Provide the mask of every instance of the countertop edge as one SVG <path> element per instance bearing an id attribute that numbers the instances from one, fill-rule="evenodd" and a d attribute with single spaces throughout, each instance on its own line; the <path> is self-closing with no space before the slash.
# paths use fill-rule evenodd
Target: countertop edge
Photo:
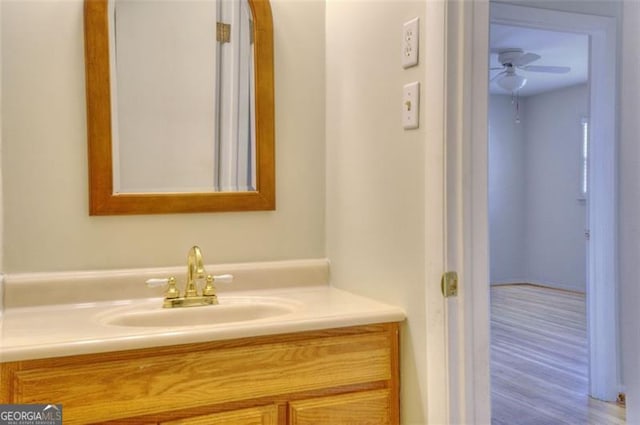
<path id="1" fill-rule="evenodd" d="M 204 332 L 185 335 L 177 335 L 173 337 L 166 335 L 149 339 L 144 337 L 136 338 L 128 338 L 94 341 L 82 341 L 46 346 L 17 347 L 0 351 L 0 364 L 11 362 L 94 354 L 178 345 L 231 340 L 274 335 L 279 335 L 357 326 L 387 323 L 399 323 L 404 321 L 406 317 L 405 312 L 400 311 L 390 311 L 370 316 L 355 317 L 320 321 L 312 321 L 300 323 L 293 326 L 267 326 L 263 328 L 254 328 L 249 332 L 238 335 L 232 332 L 217 332 L 213 335 Z"/>

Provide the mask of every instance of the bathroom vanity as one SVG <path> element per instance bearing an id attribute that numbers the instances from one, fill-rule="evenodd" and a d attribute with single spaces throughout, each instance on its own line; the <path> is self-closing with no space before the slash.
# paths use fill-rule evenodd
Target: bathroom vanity
<path id="1" fill-rule="evenodd" d="M 379 324 L 270 336 L 238 339 L 96 354 L 2 363 L 2 403 L 62 403 L 65 424 L 84 424 L 102 422 L 148 424 L 299 424 L 387 424 L 398 423 L 398 324 Z"/>
<path id="2" fill-rule="evenodd" d="M 8 277 L 6 290 L 9 302 L 3 316 L 0 351 L 0 403 L 29 403 L 62 404 L 64 424 L 117 423 L 154 424 L 399 424 L 399 363 L 398 352 L 399 324 L 405 317 L 401 309 L 320 284 L 326 278 L 322 261 L 291 273 L 291 264 L 268 265 L 266 275 L 241 266 L 233 271 L 239 291 L 219 291 L 220 305 L 162 310 L 162 298 L 132 298 L 31 306 L 21 305 L 29 298 L 23 296 L 42 284 L 37 277 Z M 216 322 L 216 313 L 240 304 L 280 306 L 277 314 Z M 150 272 L 120 272 L 108 285 L 130 286 L 129 278 L 139 282 Z M 176 310 L 175 323 L 114 320 L 123 317 L 166 317 Z M 254 289 L 252 280 L 261 282 L 278 281 L 283 285 L 278 288 Z M 96 275 L 76 278 L 76 288 L 68 293 L 82 294 L 82 279 L 97 280 Z M 205 323 L 200 317 L 212 311 L 212 323 Z M 69 277 L 57 276 L 62 282 L 73 282 Z"/>

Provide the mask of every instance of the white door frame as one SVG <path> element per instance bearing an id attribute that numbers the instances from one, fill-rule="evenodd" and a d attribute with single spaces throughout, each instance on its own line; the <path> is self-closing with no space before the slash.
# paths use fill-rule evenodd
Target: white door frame
<path id="1" fill-rule="evenodd" d="M 490 424 L 489 345 L 489 314 L 488 207 L 487 139 L 488 129 L 488 68 L 489 0 L 462 1 L 447 1 L 446 66 L 445 168 L 445 202 L 446 212 L 445 265 L 448 270 L 457 270 L 459 277 L 459 296 L 447 300 L 447 319 L 449 367 L 449 424 Z M 485 48 L 475 49 L 476 40 L 485 40 Z"/>
<path id="2" fill-rule="evenodd" d="M 617 305 L 617 236 L 616 133 L 616 27 L 614 18 L 555 11 L 498 3 L 491 5 L 491 22 L 508 25 L 587 34 L 590 38 L 589 56 L 590 120 L 590 146 L 588 215 L 590 234 L 587 277 L 587 307 L 590 365 L 590 394 L 595 398 L 612 401 L 616 399 L 619 387 L 618 371 L 619 355 Z"/>
<path id="3" fill-rule="evenodd" d="M 489 300 L 488 197 L 487 124 L 488 108 L 489 4 L 488 0 L 479 0 L 472 2 L 459 1 L 447 2 L 447 46 L 446 187 L 447 227 L 446 267 L 460 271 L 460 297 L 448 303 L 449 351 L 452 366 L 449 390 L 451 423 L 490 423 L 489 346 Z M 619 386 L 619 355 L 617 305 L 617 251 L 616 108 L 616 31 L 614 18 L 528 8 L 527 13 L 514 19 L 514 5 L 493 3 L 493 21 L 515 25 L 586 33 L 590 35 L 590 88 L 591 158 L 599 158 L 590 164 L 590 183 L 589 222 L 591 237 L 588 264 L 588 300 L 591 395 L 606 400 L 615 399 Z"/>

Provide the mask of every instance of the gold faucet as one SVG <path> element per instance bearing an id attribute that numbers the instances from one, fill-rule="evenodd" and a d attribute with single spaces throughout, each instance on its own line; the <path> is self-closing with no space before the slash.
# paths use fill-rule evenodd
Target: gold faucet
<path id="1" fill-rule="evenodd" d="M 198 290 L 195 280 L 198 279 L 202 279 L 206 277 L 206 273 L 204 268 L 201 251 L 198 246 L 193 246 L 189 251 L 187 255 L 187 279 L 185 291 L 185 298 L 198 296 Z"/>
<path id="2" fill-rule="evenodd" d="M 206 274 L 200 248 L 194 245 L 189 251 L 187 255 L 187 279 L 184 291 L 184 295 L 180 297 L 180 292 L 176 286 L 176 280 L 173 276 L 168 279 L 151 279 L 147 280 L 147 285 L 152 286 L 163 284 L 168 284 L 163 305 L 164 308 L 184 307 L 208 305 L 213 305 L 218 304 L 218 301 L 213 283 L 216 278 L 223 282 L 231 282 L 234 276 L 228 275 L 214 276 Z M 200 294 L 197 282 L 205 278 L 205 285 Z"/>

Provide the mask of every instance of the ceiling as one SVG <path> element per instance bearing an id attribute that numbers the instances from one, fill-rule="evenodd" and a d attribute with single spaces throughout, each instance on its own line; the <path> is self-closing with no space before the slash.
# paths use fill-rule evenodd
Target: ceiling
<path id="1" fill-rule="evenodd" d="M 542 57 L 530 65 L 569 66 L 571 71 L 565 74 L 555 74 L 525 71 L 517 68 L 517 73 L 527 78 L 527 84 L 519 91 L 519 96 L 528 96 L 587 82 L 588 78 L 588 52 L 589 40 L 588 35 L 511 26 L 499 24 L 491 24 L 490 35 L 490 68 L 503 66 L 498 62 L 498 50 L 512 48 L 519 48 L 526 52 L 536 53 Z M 511 94 L 499 87 L 494 80 L 490 85 L 490 94 Z M 502 70 L 492 70 L 489 75 L 491 79 Z"/>

